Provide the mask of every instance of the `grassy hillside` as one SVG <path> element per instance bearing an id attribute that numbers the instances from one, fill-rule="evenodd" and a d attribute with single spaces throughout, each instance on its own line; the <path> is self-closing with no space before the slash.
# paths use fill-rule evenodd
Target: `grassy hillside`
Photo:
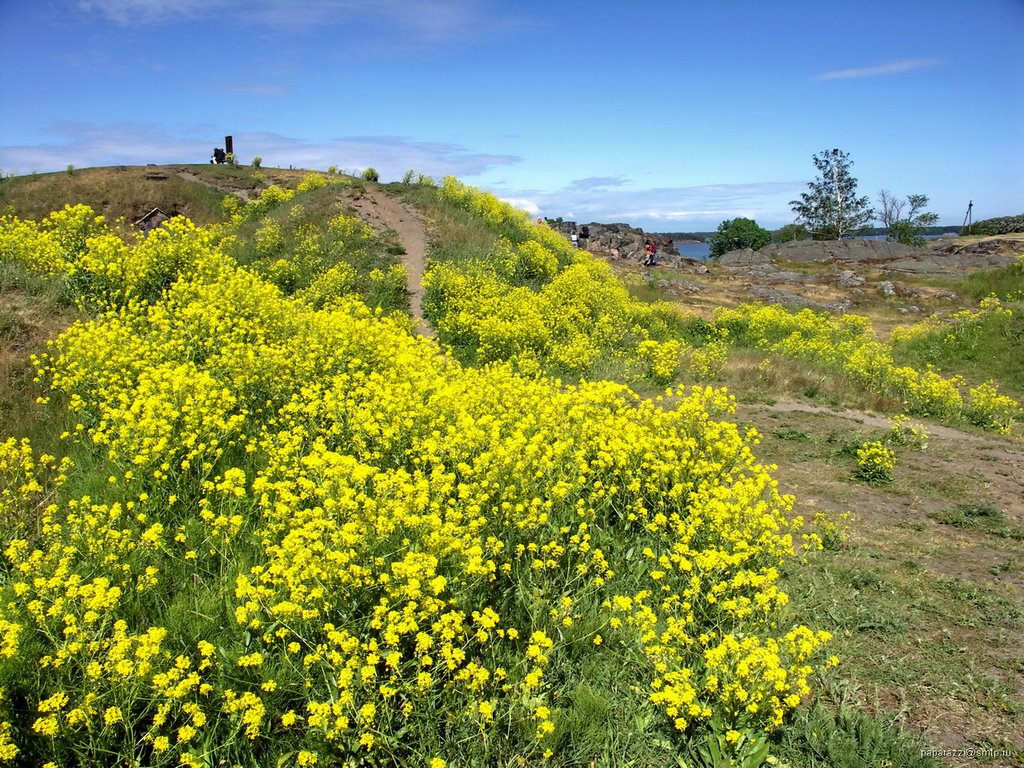
<path id="1" fill-rule="evenodd" d="M 1011 765 L 1024 718 L 1023 661 L 1016 638 L 1024 625 L 1020 406 L 1015 400 L 1019 267 L 986 278 L 1000 297 L 880 340 L 869 319 L 735 303 L 709 315 L 693 311 L 652 283 L 643 302 L 612 269 L 502 203 L 456 182 L 392 185 L 389 191 L 418 206 L 433 235 L 424 306 L 440 344 L 411 334 L 400 241 L 358 219 L 353 203 L 364 184 L 331 175 L 197 167 L 142 170 L 140 195 L 180 178 L 195 209 L 212 190 L 209 228 L 176 219 L 144 240 L 111 230 L 89 210 L 75 207 L 36 222 L 6 217 L 0 223 L 4 429 L 12 438 L 0 452 L 0 625 L 0 757 L 19 764 L 276 765 L 762 765 L 936 765 L 923 748 L 982 747 L 990 765 Z M 33 181 L 13 179 L 5 203 L 24 211 Z M 981 337 L 993 362 L 981 371 L 967 354 Z M 127 182 L 108 218 L 134 206 Z"/>
<path id="2" fill-rule="evenodd" d="M 131 223 L 158 206 L 170 215 L 180 214 L 201 225 L 224 221 L 227 217 L 220 206 L 225 194 L 253 195 L 270 184 L 294 188 L 306 172 L 277 169 L 258 169 L 225 165 L 193 164 L 173 166 L 124 166 L 78 169 L 66 172 L 24 175 L 0 179 L 0 212 L 24 218 L 40 219 L 65 205 L 85 204 L 112 222 L 122 218 Z"/>

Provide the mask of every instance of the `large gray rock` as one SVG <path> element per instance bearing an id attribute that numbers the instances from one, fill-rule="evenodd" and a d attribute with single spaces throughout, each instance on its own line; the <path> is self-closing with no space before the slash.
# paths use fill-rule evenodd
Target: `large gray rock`
<path id="1" fill-rule="evenodd" d="M 957 252 L 953 253 L 931 252 L 912 255 L 907 258 L 898 259 L 881 266 L 887 272 L 906 274 L 929 275 L 940 275 L 955 272 L 967 272 L 1001 267 L 1013 263 L 1016 259 L 1015 255 L 985 252 L 971 253 Z"/>
<path id="2" fill-rule="evenodd" d="M 869 240 L 817 241 L 806 240 L 767 245 L 759 251 L 773 260 L 829 262 L 846 262 L 887 261 L 906 257 L 920 251 L 913 247 L 893 242 Z"/>
<path id="3" fill-rule="evenodd" d="M 771 263 L 772 259 L 770 255 L 766 253 L 764 248 L 758 251 L 747 248 L 728 252 L 722 255 L 718 259 L 718 264 L 727 267 L 736 267 L 766 264 Z"/>

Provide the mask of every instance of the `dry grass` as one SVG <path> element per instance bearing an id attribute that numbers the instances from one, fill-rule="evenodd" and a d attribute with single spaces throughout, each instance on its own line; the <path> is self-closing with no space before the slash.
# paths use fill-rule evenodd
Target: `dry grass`
<path id="1" fill-rule="evenodd" d="M 225 217 L 221 209 L 222 199 L 229 193 L 248 195 L 269 184 L 294 188 L 309 171 L 282 169 L 221 166 L 195 164 L 189 165 L 106 167 L 12 177 L 0 180 L 0 211 L 23 218 L 39 219 L 67 204 L 86 204 L 113 222 L 121 218 L 133 222 L 154 208 L 159 208 L 169 214 L 181 214 L 202 225 L 223 221 Z"/>

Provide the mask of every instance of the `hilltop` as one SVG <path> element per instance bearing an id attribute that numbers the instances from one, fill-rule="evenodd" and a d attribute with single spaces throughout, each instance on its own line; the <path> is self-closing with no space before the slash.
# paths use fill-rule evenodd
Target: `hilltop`
<path id="1" fill-rule="evenodd" d="M 67 204 L 85 204 L 111 221 L 122 219 L 131 224 L 154 208 L 160 208 L 169 215 L 183 215 L 201 225 L 227 220 L 221 204 L 225 194 L 234 194 L 246 199 L 260 189 L 272 184 L 295 187 L 307 171 L 282 169 L 259 169 L 207 164 L 184 164 L 180 165 L 121 166 L 73 169 L 69 171 L 0 178 L 0 210 L 23 218 L 39 219 Z"/>

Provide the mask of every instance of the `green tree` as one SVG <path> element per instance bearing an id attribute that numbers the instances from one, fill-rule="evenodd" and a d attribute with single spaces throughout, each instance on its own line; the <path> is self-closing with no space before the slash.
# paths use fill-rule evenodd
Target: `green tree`
<path id="1" fill-rule="evenodd" d="M 808 192 L 802 193 L 799 200 L 790 201 L 791 209 L 797 214 L 798 222 L 806 225 L 815 240 L 839 240 L 865 227 L 875 217 L 868 196 L 857 197 L 857 179 L 850 174 L 851 161 L 848 154 L 835 148 L 813 155 L 813 162 L 819 173 L 818 177 L 808 184 Z"/>
<path id="2" fill-rule="evenodd" d="M 377 170 L 372 167 L 367 167 L 364 171 L 362 176 L 364 180 L 368 181 L 375 182 L 379 181 L 379 174 Z"/>
<path id="3" fill-rule="evenodd" d="M 759 226 L 754 220 L 741 217 L 729 220 L 724 220 L 719 226 L 717 232 L 708 239 L 711 258 L 717 258 L 727 252 L 742 248 L 750 248 L 756 250 L 771 243 L 771 233 Z"/>
<path id="4" fill-rule="evenodd" d="M 778 243 L 802 240 L 806 239 L 809 233 L 804 225 L 793 223 L 784 226 L 772 233 L 773 241 Z"/>
<path id="5" fill-rule="evenodd" d="M 937 223 L 939 215 L 923 210 L 928 206 L 929 199 L 927 195 L 919 194 L 907 195 L 906 200 L 900 200 L 883 188 L 879 195 L 879 206 L 878 219 L 887 230 L 887 239 L 910 245 L 919 246 L 924 245 L 923 229 Z M 903 211 L 906 207 L 907 215 L 903 218 Z"/>
<path id="6" fill-rule="evenodd" d="M 261 167 L 262 159 L 260 156 L 254 156 L 252 159 L 252 167 L 258 169 Z"/>

